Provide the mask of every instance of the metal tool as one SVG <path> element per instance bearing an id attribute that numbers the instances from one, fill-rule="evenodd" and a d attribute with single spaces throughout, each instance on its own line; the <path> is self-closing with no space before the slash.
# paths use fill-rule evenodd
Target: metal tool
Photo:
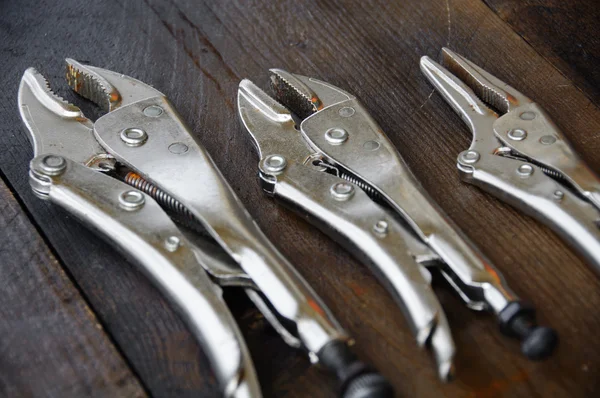
<path id="1" fill-rule="evenodd" d="M 67 59 L 67 82 L 75 92 L 99 105 L 106 113 L 94 122 L 85 117 L 80 109 L 55 95 L 42 75 L 30 67 L 24 74 L 19 89 L 19 109 L 33 144 L 35 157 L 30 163 L 30 183 L 36 195 L 59 205 L 99 232 L 107 240 L 134 260 L 176 307 L 207 353 L 223 392 L 226 397 L 260 397 L 260 389 L 248 351 L 235 322 L 221 296 L 220 286 L 240 286 L 289 345 L 305 349 L 313 362 L 320 362 L 336 373 L 342 382 L 342 392 L 347 397 L 369 396 L 384 397 L 391 395 L 391 389 L 383 377 L 359 361 L 349 349 L 349 338 L 313 291 L 259 229 L 216 167 L 209 155 L 196 141 L 165 96 L 150 86 L 127 76 Z M 200 235 L 174 223 L 170 216 L 184 218 Z"/>
<path id="2" fill-rule="evenodd" d="M 551 352 L 557 340 L 555 331 L 535 325 L 533 309 L 521 303 L 486 259 L 469 243 L 432 202 L 380 128 L 354 96 L 328 83 L 276 69 L 271 69 L 271 81 L 275 99 L 268 95 L 247 79 L 240 83 L 238 93 L 238 110 L 245 127 L 252 137 L 260 158 L 259 175 L 264 191 L 290 204 L 295 209 L 312 215 L 311 220 L 371 266 L 402 308 L 414 332 L 418 344 L 430 346 L 436 358 L 439 376 L 446 381 L 452 376 L 455 347 L 445 315 L 430 285 L 430 274 L 426 267 L 437 268 L 470 307 L 477 310 L 489 310 L 498 316 L 502 331 L 522 339 L 522 351 L 532 359 L 545 357 Z"/>
<path id="3" fill-rule="evenodd" d="M 598 272 L 600 272 L 600 178 L 579 158 L 562 133 L 540 106 L 521 93 L 463 57 L 446 48 L 442 48 L 443 59 L 450 71 L 427 57 L 423 57 L 420 63 L 422 72 L 466 123 L 473 134 L 473 140 L 469 149 L 458 156 L 457 166 L 463 180 L 478 186 L 543 222 L 581 251 Z"/>

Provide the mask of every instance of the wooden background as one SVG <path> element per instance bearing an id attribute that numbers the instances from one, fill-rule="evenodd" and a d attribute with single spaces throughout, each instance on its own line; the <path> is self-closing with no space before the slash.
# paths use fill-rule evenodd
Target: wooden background
<path id="1" fill-rule="evenodd" d="M 26 179 L 32 150 L 17 111 L 17 87 L 23 71 L 31 65 L 42 71 L 61 95 L 78 101 L 65 87 L 63 58 L 69 57 L 137 77 L 164 92 L 196 133 L 261 227 L 323 298 L 357 342 L 356 351 L 392 381 L 400 397 L 592 397 L 600 394 L 600 279 L 553 232 L 459 179 L 454 160 L 471 140 L 462 122 L 433 90 L 419 71 L 418 58 L 426 54 L 438 60 L 441 46 L 449 46 L 533 98 L 547 110 L 593 169 L 600 170 L 600 70 L 599 13 L 596 1 L 529 0 L 293 1 L 171 1 L 167 0 L 61 1 L 0 1 L 0 89 L 3 94 L 0 117 L 0 396 L 216 397 L 215 380 L 200 349 L 182 323 L 150 283 L 132 266 L 66 213 L 34 197 Z M 538 308 L 540 321 L 558 329 L 562 343 L 553 358 L 541 363 L 528 362 L 519 353 L 519 344 L 500 335 L 492 316 L 470 312 L 444 285 L 435 286 L 451 323 L 457 346 L 458 379 L 449 385 L 438 382 L 430 355 L 416 347 L 399 309 L 366 268 L 299 217 L 262 195 L 256 178 L 257 156 L 237 117 L 234 100 L 238 82 L 246 76 L 265 88 L 269 67 L 278 67 L 331 82 L 357 95 L 390 137 L 430 194 L 503 273 L 514 290 Z M 302 354 L 287 347 L 251 306 L 234 293 L 229 299 L 248 341 L 266 397 L 328 397 L 335 393 L 334 379 L 308 363 Z M 91 116 L 92 106 L 82 107 Z"/>

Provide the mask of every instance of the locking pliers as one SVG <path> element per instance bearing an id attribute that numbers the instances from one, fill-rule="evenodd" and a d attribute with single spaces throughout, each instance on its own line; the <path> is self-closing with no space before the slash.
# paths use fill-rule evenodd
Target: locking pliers
<path id="1" fill-rule="evenodd" d="M 174 305 L 206 351 L 224 395 L 228 397 L 260 397 L 261 393 L 251 359 L 234 319 L 222 298 L 220 286 L 240 286 L 289 345 L 305 348 L 313 362 L 321 362 L 334 371 L 343 382 L 345 394 L 369 392 L 382 397 L 391 393 L 387 382 L 355 357 L 348 346 L 349 338 L 318 297 L 260 230 L 227 183 L 208 154 L 196 141 L 165 96 L 151 86 L 127 76 L 67 59 L 66 81 L 74 91 L 100 106 L 106 113 L 94 122 L 85 117 L 81 110 L 53 93 L 44 77 L 31 67 L 24 73 L 19 89 L 19 109 L 33 145 L 35 158 L 30 162 L 30 183 L 36 195 L 59 205 L 99 232 L 103 238 L 132 258 Z M 176 226 L 171 217 L 181 220 Z"/>
<path id="2" fill-rule="evenodd" d="M 502 277 L 438 209 L 412 174 L 397 151 L 355 96 L 328 83 L 277 69 L 271 69 L 271 84 L 276 98 L 268 95 L 250 81 L 242 80 L 238 92 L 238 111 L 245 127 L 252 137 L 260 158 L 259 177 L 265 191 L 289 204 L 295 209 L 312 215 L 312 221 L 368 264 L 397 301 L 409 322 L 419 345 L 429 345 L 433 350 L 440 379 L 447 380 L 452 376 L 455 347 L 445 315 L 430 285 L 431 276 L 427 267 L 437 268 L 472 309 L 489 310 L 498 316 L 502 330 L 523 340 L 522 351 L 531 358 L 540 358 L 550 354 L 557 340 L 554 330 L 535 325 L 533 309 L 523 304 L 507 286 Z"/>
<path id="3" fill-rule="evenodd" d="M 467 124 L 473 135 L 472 143 L 469 149 L 458 155 L 457 166 L 463 180 L 480 187 L 543 222 L 581 251 L 598 272 L 600 272 L 600 179 L 577 155 L 561 132 L 542 108 L 526 96 L 453 51 L 442 48 L 443 59 L 450 71 L 427 57 L 420 59 L 421 70 L 438 91 Z"/>

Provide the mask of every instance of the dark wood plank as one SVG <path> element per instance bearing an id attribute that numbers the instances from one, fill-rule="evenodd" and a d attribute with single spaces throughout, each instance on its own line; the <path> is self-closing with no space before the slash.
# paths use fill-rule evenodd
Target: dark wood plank
<path id="1" fill-rule="evenodd" d="M 0 395 L 6 397 L 46 396 L 51 397 L 142 397 L 146 395 L 135 376 L 109 339 L 98 320 L 67 276 L 4 183 L 0 180 L 0 337 Z"/>
<path id="2" fill-rule="evenodd" d="M 447 44 L 538 101 L 552 115 L 594 169 L 600 167 L 600 113 L 595 105 L 480 0 L 386 2 L 382 1 L 276 2 L 205 2 L 150 0 L 81 5 L 75 1 L 45 8 L 6 5 L 2 26 L 8 34 L 2 45 L 3 92 L 15 92 L 22 71 L 29 65 L 39 66 L 57 83 L 62 84 L 60 58 L 69 56 L 140 78 L 165 92 L 211 154 L 260 225 L 316 289 L 357 341 L 357 352 L 391 379 L 401 396 L 512 396 L 594 396 L 599 392 L 597 360 L 600 350 L 594 331 L 599 329 L 600 282 L 579 258 L 548 229 L 457 179 L 455 157 L 470 142 L 462 122 L 434 92 L 420 73 L 417 60 L 424 54 L 437 57 L 440 47 Z M 436 201 L 492 260 L 502 270 L 515 291 L 536 305 L 544 322 L 558 328 L 563 343 L 552 360 L 542 363 L 527 362 L 518 353 L 518 344 L 499 335 L 492 317 L 470 312 L 443 286 L 437 290 L 448 313 L 458 348 L 458 380 L 446 386 L 437 381 L 431 358 L 415 345 L 399 310 L 368 270 L 300 218 L 263 196 L 256 179 L 256 155 L 236 116 L 234 99 L 239 80 L 245 76 L 264 86 L 270 66 L 324 79 L 356 94 L 377 119 Z M 189 334 L 153 289 L 134 269 L 63 213 L 40 202 L 30 194 L 26 178 L 31 149 L 16 114 L 16 96 L 0 106 L 4 125 L 0 127 L 0 165 L 89 299 L 98 314 L 152 394 L 206 395 L 211 393 L 206 363 Z M 332 396 L 333 381 L 295 352 L 284 347 L 258 316 L 242 305 L 238 313 L 256 363 L 266 396 Z"/>
<path id="3" fill-rule="evenodd" d="M 598 40 L 598 24 L 600 20 L 600 8 L 596 0 L 561 1 L 557 0 L 484 0 L 493 10 L 544 57 L 552 63 L 590 97 L 597 106 L 600 102 L 600 70 L 597 66 L 600 62 L 600 40 Z"/>

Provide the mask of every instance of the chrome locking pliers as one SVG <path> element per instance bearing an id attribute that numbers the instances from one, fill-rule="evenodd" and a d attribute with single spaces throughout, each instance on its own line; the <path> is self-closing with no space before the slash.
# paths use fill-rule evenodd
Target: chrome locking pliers
<path id="1" fill-rule="evenodd" d="M 321 362 L 341 378 L 345 394 L 368 393 L 381 397 L 390 395 L 390 388 L 385 379 L 358 360 L 349 349 L 347 335 L 313 291 L 259 229 L 216 167 L 209 155 L 196 141 L 165 96 L 154 88 L 130 77 L 67 59 L 67 82 L 75 92 L 99 105 L 106 113 L 94 122 L 85 117 L 81 110 L 53 93 L 42 75 L 31 67 L 24 73 L 19 90 L 19 110 L 33 144 L 35 157 L 30 164 L 30 183 L 36 195 L 59 205 L 96 230 L 114 246 L 133 259 L 174 305 L 204 348 L 224 395 L 228 397 L 260 397 L 261 393 L 251 359 L 234 319 L 222 298 L 220 286 L 240 286 L 290 346 L 305 348 L 313 362 Z M 186 221 L 176 225 L 170 216 Z"/>
<path id="2" fill-rule="evenodd" d="M 521 303 L 486 259 L 469 243 L 432 202 L 380 128 L 354 96 L 330 84 L 311 78 L 273 69 L 270 76 L 275 99 L 268 95 L 247 79 L 240 83 L 238 93 L 238 111 L 245 127 L 252 137 L 260 158 L 259 175 L 264 190 L 287 203 L 293 208 L 312 215 L 311 220 L 369 265 L 395 298 L 408 319 L 419 345 L 427 345 L 432 348 L 440 377 L 445 380 L 452 375 L 455 347 L 445 315 L 430 285 L 430 275 L 426 267 L 436 267 L 472 309 L 489 310 L 498 316 L 502 330 L 523 340 L 522 351 L 531 358 L 540 358 L 550 354 L 557 340 L 554 330 L 535 325 L 533 309 Z"/>
<path id="3" fill-rule="evenodd" d="M 426 56 L 421 59 L 421 70 L 438 91 L 467 124 L 473 135 L 472 143 L 469 149 L 459 154 L 457 163 L 462 179 L 479 187 L 542 221 L 581 251 L 598 272 L 600 272 L 600 179 L 577 155 L 564 136 L 543 109 L 526 96 L 453 51 L 443 47 L 442 54 L 449 71 Z"/>

